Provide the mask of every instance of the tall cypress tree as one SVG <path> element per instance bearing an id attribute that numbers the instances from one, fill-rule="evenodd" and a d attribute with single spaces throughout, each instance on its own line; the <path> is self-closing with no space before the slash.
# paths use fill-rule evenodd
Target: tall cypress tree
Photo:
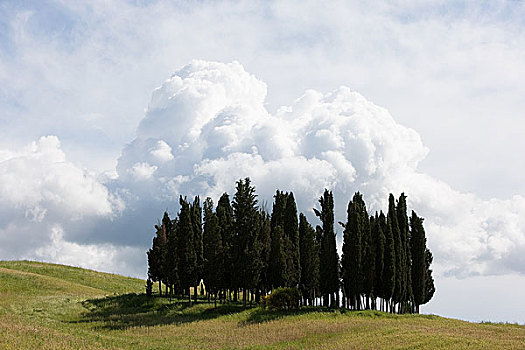
<path id="1" fill-rule="evenodd" d="M 195 249 L 191 209 L 187 199 L 180 196 L 180 207 L 179 219 L 177 227 L 178 245 L 177 243 L 178 253 L 178 272 L 180 283 L 182 288 L 187 289 L 190 305 L 191 301 L 190 287 L 197 285 L 197 256 Z"/>
<path id="2" fill-rule="evenodd" d="M 390 304 L 390 310 L 392 313 L 392 305 L 391 301 L 394 292 L 396 279 L 396 258 L 395 251 L 394 236 L 392 228 L 392 223 L 391 216 L 387 216 L 386 222 L 385 241 L 385 246 L 383 262 L 383 278 L 382 291 L 384 299 Z"/>
<path id="3" fill-rule="evenodd" d="M 271 244 L 270 257 L 268 269 L 268 275 L 269 283 L 272 289 L 278 287 L 285 286 L 288 280 L 287 253 L 287 240 L 283 229 L 284 223 L 284 214 L 287 196 L 281 191 L 277 190 L 274 196 L 274 200 L 271 217 Z"/>
<path id="4" fill-rule="evenodd" d="M 427 267 L 425 258 L 426 240 L 423 224 L 423 219 L 419 217 L 413 210 L 410 219 L 411 236 L 410 244 L 412 260 L 411 270 L 412 282 L 412 289 L 414 298 L 415 312 L 419 313 L 419 306 L 425 301 L 425 287 Z"/>
<path id="5" fill-rule="evenodd" d="M 213 202 L 210 197 L 205 199 L 204 206 L 204 218 L 203 241 L 203 252 L 204 256 L 203 265 L 203 276 L 207 291 L 213 293 L 215 306 L 216 306 L 217 293 L 222 286 L 224 271 L 223 260 L 224 262 L 222 239 L 217 215 L 213 211 Z"/>
<path id="6" fill-rule="evenodd" d="M 165 270 L 166 272 L 165 260 L 165 254 L 167 238 L 166 233 L 166 228 L 162 225 L 155 225 L 156 235 L 153 239 L 152 248 L 147 252 L 148 262 L 148 279 L 159 283 L 159 294 L 162 295 L 162 281 L 166 281 L 166 277 Z M 167 214 L 165 212 L 165 217 Z"/>
<path id="7" fill-rule="evenodd" d="M 298 223 L 296 203 L 292 191 L 287 196 L 283 216 L 283 228 L 286 244 L 286 252 L 287 262 L 286 266 L 287 272 L 287 286 L 291 287 L 295 287 L 299 286 L 301 271 L 299 249 L 299 240 Z"/>
<path id="8" fill-rule="evenodd" d="M 234 242 L 234 225 L 233 210 L 230 204 L 229 194 L 225 193 L 219 199 L 216 209 L 216 213 L 220 230 L 223 247 L 223 264 L 224 268 L 223 281 L 223 289 L 233 289 L 233 276 L 235 273 L 235 269 L 233 252 L 234 248 L 233 246 Z"/>
<path id="9" fill-rule="evenodd" d="M 412 281 L 411 276 L 411 261 L 409 221 L 408 222 L 407 210 L 406 197 L 403 192 L 398 199 L 396 210 L 400 231 L 401 247 L 403 254 L 403 281 L 405 286 L 403 290 L 404 292 L 402 298 L 401 297 L 402 307 L 401 312 L 405 312 L 409 310 L 408 305 L 413 303 Z"/>
<path id="10" fill-rule="evenodd" d="M 299 216 L 299 230 L 301 275 L 300 288 L 303 296 L 307 301 L 311 306 L 315 297 L 319 290 L 319 254 L 315 231 L 306 218 L 302 213 Z"/>
<path id="11" fill-rule="evenodd" d="M 178 288 L 180 286 L 179 271 L 179 258 L 177 249 L 178 245 L 178 219 L 171 221 L 165 212 L 162 225 L 165 231 L 167 239 L 164 251 L 164 257 L 163 255 L 165 273 L 166 283 L 170 288 L 170 292 L 173 293 L 174 288 Z"/>
<path id="12" fill-rule="evenodd" d="M 320 197 L 319 202 L 321 207 L 320 211 L 314 208 L 314 212 L 318 216 L 322 223 L 322 234 L 320 254 L 320 276 L 322 276 L 320 283 L 320 290 L 324 298 L 324 305 L 328 307 L 328 296 L 332 301 L 332 306 L 338 306 L 339 278 L 339 260 L 336 245 L 336 240 L 334 228 L 334 205 L 332 192 L 325 189 L 323 196 Z"/>
<path id="13" fill-rule="evenodd" d="M 242 179 L 237 182 L 236 191 L 232 204 L 234 215 L 235 231 L 237 248 L 236 259 L 236 268 L 238 272 L 238 285 L 243 288 L 243 305 L 246 306 L 247 291 L 251 290 L 257 286 L 262 265 L 260 256 L 261 248 L 259 237 L 259 216 L 255 189 L 251 184 L 250 179 L 248 177 L 243 181 Z"/>
<path id="14" fill-rule="evenodd" d="M 196 283 L 194 287 L 194 298 L 195 304 L 197 301 L 197 287 L 200 282 L 202 278 L 203 262 L 203 238 L 202 215 L 202 209 L 200 204 L 200 200 L 199 196 L 196 196 L 191 207 L 191 213 L 192 227 L 194 236 L 194 240 L 196 259 Z"/>
<path id="15" fill-rule="evenodd" d="M 390 193 L 389 198 L 389 205 L 388 216 L 392 229 L 394 241 L 395 257 L 395 283 L 394 292 L 392 297 L 393 301 L 397 304 L 403 301 L 406 289 L 405 272 L 406 263 L 405 260 L 405 251 L 402 243 L 401 232 L 399 226 L 394 196 Z"/>
<path id="16" fill-rule="evenodd" d="M 261 244 L 261 262 L 262 264 L 259 282 L 259 285 L 257 289 L 256 302 L 259 302 L 260 297 L 259 292 L 260 290 L 265 295 L 271 287 L 269 280 L 269 266 L 271 255 L 271 225 L 270 216 L 264 209 L 260 209 L 259 213 L 260 221 L 259 227 L 260 233 L 259 235 Z"/>
<path id="17" fill-rule="evenodd" d="M 349 203 L 347 209 L 347 222 L 344 226 L 341 265 L 343 283 L 345 294 L 349 299 L 348 305 L 358 310 L 360 309 L 360 297 L 362 286 L 362 250 L 361 241 L 363 233 L 363 221 L 361 216 L 362 210 L 360 204 L 361 196 L 358 191 Z"/>
<path id="18" fill-rule="evenodd" d="M 384 257 L 386 240 L 383 228 L 384 224 L 380 221 L 385 219 L 382 213 L 382 219 L 376 211 L 375 216 L 373 220 L 371 218 L 371 230 L 372 240 L 375 247 L 375 263 L 374 286 L 374 296 L 377 297 L 384 298 L 382 286 L 383 285 Z"/>

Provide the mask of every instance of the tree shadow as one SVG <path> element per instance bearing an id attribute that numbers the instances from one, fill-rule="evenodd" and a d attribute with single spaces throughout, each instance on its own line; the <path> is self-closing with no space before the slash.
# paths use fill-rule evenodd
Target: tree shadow
<path id="1" fill-rule="evenodd" d="M 315 313 L 334 312 L 334 309 L 327 308 L 323 307 L 302 307 L 298 309 L 286 310 L 274 310 L 261 308 L 257 308 L 251 311 L 251 312 L 245 320 L 239 322 L 239 326 L 248 326 L 248 325 L 264 323 L 289 316 L 294 316 Z"/>
<path id="2" fill-rule="evenodd" d="M 229 304 L 218 305 L 215 309 L 212 304 L 202 302 L 190 305 L 188 301 L 174 300 L 170 302 L 165 298 L 148 297 L 144 294 L 136 294 L 132 293 L 95 299 L 88 299 L 81 303 L 88 310 L 83 313 L 81 319 L 71 323 L 93 323 L 96 328 L 119 330 L 135 327 L 144 327 L 173 324 L 178 325 L 193 322 L 216 318 L 225 315 L 241 312 L 246 309 L 240 305 L 234 304 Z"/>

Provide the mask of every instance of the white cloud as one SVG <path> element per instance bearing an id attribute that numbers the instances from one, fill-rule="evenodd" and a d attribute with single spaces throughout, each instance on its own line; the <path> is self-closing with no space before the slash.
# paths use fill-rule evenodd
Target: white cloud
<path id="1" fill-rule="evenodd" d="M 216 199 L 224 190 L 232 194 L 235 180 L 250 175 L 262 200 L 270 201 L 276 188 L 294 191 L 301 210 L 308 212 L 326 186 L 335 192 L 337 220 L 344 220 L 347 202 L 355 191 L 363 191 L 372 210 L 385 209 L 388 192 L 406 192 L 412 208 L 425 217 L 430 245 L 435 254 L 438 272 L 460 276 L 525 272 L 525 267 L 519 253 L 525 248 L 525 223 L 520 214 L 525 213 L 525 198 L 516 196 L 508 200 L 482 200 L 474 195 L 457 192 L 445 183 L 419 172 L 417 168 L 428 152 L 417 132 L 395 122 L 388 111 L 373 104 L 358 93 L 343 86 L 326 95 L 310 90 L 292 104 L 271 115 L 264 107 L 265 85 L 244 70 L 239 63 L 224 64 L 215 62 L 194 61 L 176 73 L 154 93 L 150 106 L 137 132 L 138 137 L 125 148 L 117 168 L 120 178 L 113 186 L 124 188 L 136 194 L 136 202 L 175 203 L 179 195 L 209 195 Z M 162 140 L 172 149 L 173 158 L 151 166 L 143 161 L 150 159 L 149 149 Z M 127 182 L 127 172 L 137 173 L 139 168 L 151 180 L 142 188 L 134 182 Z"/>
<path id="2" fill-rule="evenodd" d="M 87 244 L 80 242 L 67 241 L 67 235 L 78 240 L 78 235 L 97 220 L 112 220 L 124 210 L 124 203 L 116 194 L 112 194 L 86 170 L 68 161 L 56 136 L 45 136 L 19 150 L 0 150 L 0 256 L 4 259 L 14 259 L 29 258 L 92 267 L 115 272 L 120 271 L 132 273 L 127 263 L 120 260 L 126 251 L 126 247 L 117 248 L 108 244 Z M 63 227 L 67 227 L 69 231 L 65 232 Z"/>

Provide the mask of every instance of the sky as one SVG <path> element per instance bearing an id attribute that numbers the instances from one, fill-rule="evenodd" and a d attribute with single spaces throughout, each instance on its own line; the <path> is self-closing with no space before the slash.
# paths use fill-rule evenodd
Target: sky
<path id="1" fill-rule="evenodd" d="M 155 224 L 165 210 L 176 216 L 178 194 L 210 196 L 216 201 L 225 190 L 232 195 L 236 179 L 250 175 L 262 202 L 271 203 L 276 188 L 294 192 L 299 208 L 316 225 L 312 210 L 325 187 L 334 191 L 336 221 L 345 221 L 346 204 L 356 190 L 362 192 L 370 212 L 387 208 L 388 193 L 407 194 L 409 208 L 425 218 L 428 245 L 433 253 L 437 293 L 422 312 L 474 321 L 525 322 L 525 180 L 525 164 L 520 151 L 525 149 L 525 4 L 521 1 L 394 1 L 387 2 L 245 1 L 18 1 L 0 0 L 0 259 L 32 259 L 74 265 L 145 278 L 146 274 L 146 250 L 150 247 Z"/>

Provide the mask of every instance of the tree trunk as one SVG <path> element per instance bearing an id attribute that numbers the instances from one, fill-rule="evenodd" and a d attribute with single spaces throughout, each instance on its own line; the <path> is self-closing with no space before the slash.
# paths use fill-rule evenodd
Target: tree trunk
<path id="1" fill-rule="evenodd" d="M 194 286 L 194 303 L 197 303 L 198 299 L 197 301 L 198 297 L 198 290 L 197 292 L 198 286 L 197 288 L 198 284 Z"/>
<path id="2" fill-rule="evenodd" d="M 191 307 L 192 303 L 191 296 L 191 290 L 189 286 L 188 288 L 188 296 L 189 304 Z"/>
<path id="3" fill-rule="evenodd" d="M 162 297 L 162 283 L 161 281 L 157 282 L 159 283 L 159 296 Z"/>

